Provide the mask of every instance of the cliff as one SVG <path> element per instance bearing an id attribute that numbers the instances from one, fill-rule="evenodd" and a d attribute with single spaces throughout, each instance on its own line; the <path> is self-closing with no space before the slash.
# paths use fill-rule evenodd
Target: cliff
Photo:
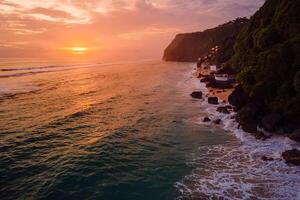
<path id="1" fill-rule="evenodd" d="M 175 39 L 171 42 L 169 46 L 165 49 L 163 59 L 166 61 L 192 62 L 196 62 L 199 57 L 206 55 L 209 50 L 217 45 L 220 46 L 223 44 L 230 48 L 233 47 L 234 42 L 237 36 L 241 29 L 247 25 L 249 20 L 246 18 L 239 18 L 235 20 L 219 26 L 215 28 L 206 30 L 202 32 L 186 33 L 176 35 Z"/>
<path id="2" fill-rule="evenodd" d="M 263 6 L 251 17 L 249 25 L 240 33 L 235 44 L 234 51 L 234 55 L 228 63 L 237 73 L 237 79 L 240 85 L 237 91 L 231 97 L 233 104 L 240 94 L 248 96 L 248 100 L 239 105 L 238 119 L 244 129 L 251 127 L 249 131 L 256 131 L 257 125 L 268 131 L 282 132 L 288 134 L 297 133 L 300 139 L 300 131 L 296 133 L 295 130 L 300 128 L 300 11 L 300 0 L 267 0 Z"/>

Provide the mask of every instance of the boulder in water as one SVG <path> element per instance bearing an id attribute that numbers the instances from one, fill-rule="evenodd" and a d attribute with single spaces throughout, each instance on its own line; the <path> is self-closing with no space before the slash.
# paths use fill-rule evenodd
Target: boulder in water
<path id="1" fill-rule="evenodd" d="M 190 94 L 193 98 L 200 99 L 202 98 L 202 92 L 200 91 L 197 91 L 193 92 Z"/>
<path id="2" fill-rule="evenodd" d="M 272 161 L 275 160 L 271 157 L 263 156 L 260 158 L 264 161 Z"/>
<path id="3" fill-rule="evenodd" d="M 213 123 L 218 124 L 222 123 L 221 122 L 221 119 L 217 119 L 213 121 Z"/>
<path id="4" fill-rule="evenodd" d="M 215 81 L 211 82 L 208 82 L 206 85 L 206 87 L 209 87 L 219 89 L 228 89 L 233 88 L 233 86 L 231 82 L 229 81 L 223 81 L 225 82 L 221 81 Z"/>
<path id="5" fill-rule="evenodd" d="M 242 130 L 248 133 L 257 133 L 257 122 L 254 120 L 250 120 L 246 121 L 243 121 L 245 122 L 238 124 L 241 126 Z"/>
<path id="6" fill-rule="evenodd" d="M 227 106 L 221 106 L 217 108 L 217 111 L 224 114 L 228 114 L 231 112 L 229 111 Z"/>
<path id="7" fill-rule="evenodd" d="M 201 121 L 206 122 L 210 122 L 212 120 L 210 118 L 206 117 Z"/>
<path id="8" fill-rule="evenodd" d="M 298 130 L 293 131 L 293 133 L 289 135 L 289 138 L 295 141 L 300 142 L 300 129 L 296 129 Z"/>

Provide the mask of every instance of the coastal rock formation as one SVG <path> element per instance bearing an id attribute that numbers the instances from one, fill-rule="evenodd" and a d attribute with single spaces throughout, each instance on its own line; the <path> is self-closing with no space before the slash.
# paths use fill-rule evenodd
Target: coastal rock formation
<path id="1" fill-rule="evenodd" d="M 241 127 L 243 131 L 250 133 L 257 133 L 257 122 L 254 120 L 245 120 L 243 121 L 239 124 Z"/>
<path id="2" fill-rule="evenodd" d="M 208 97 L 208 103 L 210 104 L 217 105 L 218 103 L 218 97 Z"/>
<path id="3" fill-rule="evenodd" d="M 277 130 L 279 126 L 281 119 L 281 115 L 280 115 L 276 113 L 270 113 L 263 117 L 260 123 L 260 127 L 269 132 L 273 132 Z"/>
<path id="4" fill-rule="evenodd" d="M 256 117 L 259 111 L 256 105 L 252 103 L 251 103 L 246 106 L 245 106 L 240 110 L 238 112 L 236 118 L 237 121 L 241 127 L 245 132 L 253 133 L 257 133 L 257 131 L 258 121 Z"/>
<path id="5" fill-rule="evenodd" d="M 286 163 L 288 163 L 296 165 L 300 165 L 300 151 L 296 149 L 291 149 L 293 150 L 289 150 L 282 153 L 282 157 L 285 159 Z"/>
<path id="6" fill-rule="evenodd" d="M 219 26 L 215 28 L 209 29 L 202 32 L 186 33 L 182 34 L 178 34 L 168 47 L 165 49 L 163 59 L 166 61 L 192 62 L 196 62 L 199 57 L 206 55 L 209 50 L 217 45 L 223 45 L 227 50 L 231 48 L 233 54 L 233 46 L 235 39 L 242 28 L 246 26 L 249 20 L 246 18 L 238 18 L 238 19 Z M 226 51 L 221 57 L 231 57 L 231 55 L 226 55 L 230 51 Z"/>
<path id="7" fill-rule="evenodd" d="M 197 91 L 193 92 L 190 94 L 193 98 L 200 99 L 202 98 L 202 92 L 200 91 Z"/>

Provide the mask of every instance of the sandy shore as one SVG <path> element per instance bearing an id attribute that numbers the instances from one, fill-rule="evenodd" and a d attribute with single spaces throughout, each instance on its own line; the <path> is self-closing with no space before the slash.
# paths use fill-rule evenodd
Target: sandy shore
<path id="1" fill-rule="evenodd" d="M 208 87 L 209 92 L 209 96 L 214 96 L 219 98 L 220 100 L 221 101 L 228 102 L 228 98 L 230 94 L 231 94 L 234 89 L 235 88 L 225 89 L 220 89 Z M 210 75 L 210 70 L 208 69 L 198 68 L 196 71 L 196 77 L 199 77 L 199 75 L 204 75 L 202 76 Z"/>
<path id="2" fill-rule="evenodd" d="M 209 90 L 209 96 L 214 96 L 218 97 L 221 101 L 228 102 L 228 98 L 231 93 L 232 93 L 233 89 L 234 88 L 228 89 L 222 89 L 208 88 Z"/>

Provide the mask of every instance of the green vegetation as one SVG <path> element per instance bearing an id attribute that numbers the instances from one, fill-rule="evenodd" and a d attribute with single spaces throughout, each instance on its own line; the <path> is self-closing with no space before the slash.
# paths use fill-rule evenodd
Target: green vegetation
<path id="1" fill-rule="evenodd" d="M 211 49 L 217 45 L 221 47 L 221 52 L 217 59 L 218 62 L 224 62 L 228 60 L 234 53 L 233 46 L 237 36 L 241 29 L 247 25 L 249 20 L 246 18 L 239 18 L 229 22 L 212 29 L 209 29 L 202 32 L 187 33 L 181 34 L 176 35 L 175 39 L 171 43 L 166 49 L 164 53 L 163 59 L 167 61 L 195 62 L 197 61 L 199 57 L 205 56 Z"/>
<path id="2" fill-rule="evenodd" d="M 210 62 L 222 66 L 230 71 L 235 71 L 237 81 L 240 85 L 233 94 L 230 99 L 238 105 L 234 107 L 239 108 L 238 114 L 241 126 L 249 130 L 255 130 L 258 124 L 269 130 L 280 129 L 284 130 L 284 132 L 289 133 L 300 127 L 300 0 L 266 0 L 265 4 L 248 20 L 247 18 L 240 18 L 212 29 L 201 32 L 183 34 L 179 34 L 166 49 L 164 53 L 164 60 L 169 61 L 190 61 L 195 62 L 200 57 L 211 55 L 210 51 L 212 47 L 220 46 L 218 53 L 208 57 Z M 249 116 L 249 109 L 254 113 Z"/>
<path id="3" fill-rule="evenodd" d="M 299 127 L 300 121 L 300 0 L 267 0 L 257 13 L 250 19 L 249 25 L 242 30 L 237 38 L 234 48 L 234 54 L 231 59 L 227 62 L 237 73 L 237 80 L 241 85 L 244 90 L 249 96 L 252 102 L 256 103 L 264 111 L 261 116 L 255 116 L 261 118 L 268 113 L 275 112 L 280 114 L 283 118 L 281 122 L 282 126 L 292 123 Z"/>

